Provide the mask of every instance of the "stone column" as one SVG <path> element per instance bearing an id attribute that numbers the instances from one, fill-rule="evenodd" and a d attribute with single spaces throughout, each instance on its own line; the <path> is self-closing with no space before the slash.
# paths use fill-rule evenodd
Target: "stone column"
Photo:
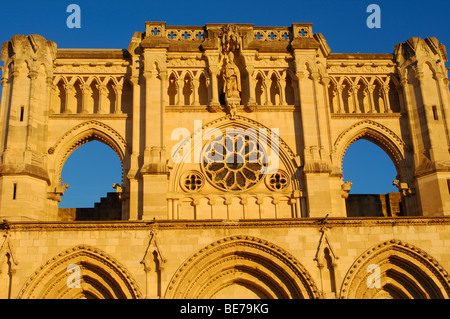
<path id="1" fill-rule="evenodd" d="M 381 87 L 381 88 L 383 96 L 385 109 L 384 112 L 387 113 L 392 113 L 392 110 L 390 106 L 389 95 L 389 86 L 385 84 Z"/>
<path id="2" fill-rule="evenodd" d="M 354 111 L 356 114 L 361 113 L 360 106 L 359 108 L 359 103 L 357 94 L 360 87 L 360 85 L 353 85 L 351 89 L 351 90 L 353 94 L 353 103 Z"/>
<path id="3" fill-rule="evenodd" d="M 106 85 L 102 84 L 98 85 L 97 86 L 97 87 L 99 91 L 99 101 L 98 114 L 107 114 L 108 112 L 108 110 L 106 110 L 106 99 L 108 92 Z"/>
<path id="4" fill-rule="evenodd" d="M 211 75 L 210 77 L 211 83 L 210 87 L 211 91 L 211 100 L 209 104 L 213 107 L 220 106 L 220 104 L 218 94 L 218 70 L 217 66 L 213 66 L 215 67 L 210 67 L 210 71 Z"/>
<path id="5" fill-rule="evenodd" d="M 133 114 L 132 121 L 132 140 L 131 144 L 132 150 L 130 161 L 130 169 L 127 175 L 130 185 L 130 196 L 129 219 L 132 220 L 137 220 L 138 216 L 139 204 L 138 206 L 139 198 L 139 178 L 137 175 L 139 168 L 140 146 L 140 95 L 139 76 L 133 76 L 129 79 L 132 85 L 133 95 L 132 110 Z"/>
<path id="6" fill-rule="evenodd" d="M 199 100 L 198 91 L 200 82 L 198 78 L 195 78 L 193 79 L 192 80 L 193 96 L 193 100 L 191 104 L 191 105 L 196 106 L 200 105 L 198 98 Z"/>
<path id="7" fill-rule="evenodd" d="M 344 87 L 343 85 L 338 84 L 336 87 L 337 97 L 338 95 L 338 101 L 337 110 L 334 110 L 336 114 L 337 113 L 341 113 L 344 105 L 343 100 L 342 94 Z"/>
<path id="8" fill-rule="evenodd" d="M 113 86 L 116 95 L 115 104 L 115 109 L 114 113 L 117 114 L 122 114 L 122 109 L 121 111 L 122 105 L 122 91 L 123 87 L 121 84 L 117 84 Z"/>
<path id="9" fill-rule="evenodd" d="M 369 103 L 369 109 L 368 113 L 376 113 L 375 105 L 374 102 L 374 98 L 373 93 L 375 89 L 375 85 L 368 85 L 366 90 L 367 90 L 368 97 Z"/>
<path id="10" fill-rule="evenodd" d="M 183 105 L 184 105 L 183 91 L 184 87 L 184 79 L 182 79 L 178 78 L 176 82 L 177 84 L 177 101 L 176 105 L 180 106 Z"/>
<path id="11" fill-rule="evenodd" d="M 278 82 L 280 93 L 280 105 L 287 105 L 285 94 L 286 80 L 283 76 L 282 78 L 280 78 Z"/>
<path id="12" fill-rule="evenodd" d="M 81 88 L 82 92 L 82 109 L 81 113 L 89 113 L 88 107 L 89 99 L 92 95 L 93 92 L 90 86 L 85 84 L 84 86 L 83 84 Z"/>
<path id="13" fill-rule="evenodd" d="M 256 106 L 255 91 L 255 82 L 253 78 L 254 67 L 249 65 L 247 65 L 245 69 L 245 70 L 247 74 L 247 93 L 248 97 L 247 106 L 251 108 L 255 106 Z"/>
<path id="14" fill-rule="evenodd" d="M 58 89 L 57 85 L 56 85 L 51 82 L 49 83 L 50 89 L 50 101 L 49 110 L 49 114 L 52 114 L 59 113 L 59 110 L 56 108 L 60 106 L 59 105 L 55 105 L 55 100 L 58 93 L 57 94 Z M 5 90 L 5 86 L 3 86 L 3 90 Z"/>
<path id="15" fill-rule="evenodd" d="M 66 114 L 70 114 L 74 113 L 73 110 L 73 100 L 75 97 L 76 92 L 74 86 L 70 84 L 65 84 L 64 86 L 66 94 L 66 98 L 64 112 L 62 112 Z"/>
<path id="16" fill-rule="evenodd" d="M 218 65 L 219 55 L 216 50 L 210 51 L 209 50 L 204 52 L 208 60 L 208 69 L 210 77 L 210 83 L 209 88 L 210 96 L 209 107 L 210 111 L 216 112 L 220 109 L 220 105 L 218 93 L 218 76 L 219 70 Z"/>
<path id="17" fill-rule="evenodd" d="M 269 78 L 265 78 L 263 82 L 264 83 L 263 86 L 265 90 L 265 96 L 266 102 L 265 100 L 265 105 L 268 106 L 272 105 L 270 98 L 270 91 L 271 79 Z"/>

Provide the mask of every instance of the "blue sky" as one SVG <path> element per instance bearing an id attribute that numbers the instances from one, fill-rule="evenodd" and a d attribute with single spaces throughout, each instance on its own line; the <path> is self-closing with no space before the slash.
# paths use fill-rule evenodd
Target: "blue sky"
<path id="1" fill-rule="evenodd" d="M 14 34 L 39 34 L 57 43 L 59 48 L 126 48 L 135 31 L 144 31 L 144 21 L 165 21 L 169 25 L 203 25 L 207 23 L 252 23 L 259 26 L 289 26 L 295 22 L 313 22 L 313 31 L 324 35 L 333 52 L 354 53 L 392 53 L 396 43 L 403 42 L 411 37 L 435 37 L 450 49 L 450 25 L 449 21 L 450 1 L 446 0 L 424 1 L 339 0 L 315 1 L 288 0 L 282 1 L 200 1 L 196 0 L 186 1 L 107 1 L 103 0 L 89 1 L 75 1 L 49 0 L 45 1 L 3 1 L 0 22 L 0 42 L 8 41 Z M 108 191 L 114 191 L 112 184 L 120 180 L 121 167 L 116 154 L 102 144 L 91 142 L 77 149 L 67 161 L 63 171 L 63 180 L 71 184 L 60 207 L 85 207 L 90 206 Z M 386 154 L 368 142 L 361 141 L 354 144 L 348 149 L 344 162 L 344 179 L 354 181 L 352 193 L 385 193 L 396 189 L 390 185 L 396 174 L 392 164 Z M 81 29 L 69 29 L 65 23 L 69 14 L 65 11 L 70 4 L 78 4 L 81 9 Z M 368 4 L 378 4 L 381 9 L 381 29 L 371 29 L 367 27 L 366 20 L 369 15 L 366 11 Z M 92 176 L 96 180 L 104 180 L 104 185 L 96 186 L 94 181 L 86 182 L 86 176 Z M 373 165 L 381 169 L 371 171 L 372 177 L 361 174 Z M 85 161 L 91 166 L 100 164 L 91 171 L 87 172 Z M 379 179 L 380 183 L 367 182 Z M 112 163 L 108 163 L 108 158 L 114 159 Z"/>

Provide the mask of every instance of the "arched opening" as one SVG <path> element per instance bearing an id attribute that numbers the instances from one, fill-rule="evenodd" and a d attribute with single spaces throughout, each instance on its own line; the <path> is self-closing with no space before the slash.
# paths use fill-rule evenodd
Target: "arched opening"
<path id="1" fill-rule="evenodd" d="M 395 83 L 391 81 L 389 84 L 389 101 L 390 107 L 393 112 L 399 112 L 401 111 L 400 100 L 399 91 Z"/>
<path id="2" fill-rule="evenodd" d="M 328 87 L 328 92 L 330 111 L 332 113 L 339 113 L 340 110 L 339 107 L 338 103 L 337 87 L 336 83 L 332 80 L 331 80 Z"/>
<path id="3" fill-rule="evenodd" d="M 259 72 L 257 76 L 256 76 L 255 95 L 257 105 L 261 105 L 265 104 L 265 98 L 264 94 L 265 92 L 264 85 L 264 81 L 262 76 Z"/>
<path id="4" fill-rule="evenodd" d="M 99 111 L 99 104 L 100 98 L 98 86 L 99 86 L 99 83 L 95 79 L 91 82 L 90 86 L 92 93 L 90 102 L 92 106 L 92 113 L 98 113 Z"/>
<path id="5" fill-rule="evenodd" d="M 270 99 L 271 105 L 279 105 L 280 103 L 280 92 L 278 83 L 278 79 L 275 74 L 272 74 L 271 78 L 270 87 Z"/>
<path id="6" fill-rule="evenodd" d="M 121 98 L 121 104 L 122 110 L 120 110 L 124 113 L 132 113 L 133 93 L 133 89 L 130 80 L 126 79 L 124 79 L 123 84 L 123 86 Z"/>
<path id="7" fill-rule="evenodd" d="M 177 80 L 174 73 L 172 73 L 169 78 L 169 83 L 167 92 L 169 100 L 169 105 L 176 105 L 177 89 L 177 84 L 176 82 Z"/>
<path id="8" fill-rule="evenodd" d="M 199 99 L 199 104 L 202 105 L 207 105 L 208 103 L 209 98 L 208 97 L 208 87 L 206 78 L 204 74 L 205 73 L 202 73 L 199 78 L 199 87 L 198 91 Z"/>
<path id="9" fill-rule="evenodd" d="M 113 184 L 122 185 L 122 164 L 120 159 L 114 151 L 107 145 L 95 140 L 94 140 L 79 147 L 73 151 L 64 164 L 61 174 L 62 184 L 68 184 L 69 188 L 65 191 L 59 206 L 62 209 L 66 210 L 65 214 L 70 213 L 77 220 L 120 220 L 122 214 L 121 197 L 120 188 L 113 190 Z"/>
<path id="10" fill-rule="evenodd" d="M 113 86 L 113 81 L 109 81 L 106 87 L 107 87 L 107 96 L 106 94 L 107 102 L 107 113 L 113 114 L 115 112 L 116 102 L 116 93 Z"/>
<path id="11" fill-rule="evenodd" d="M 374 104 L 375 112 L 380 113 L 384 113 L 385 111 L 385 102 L 383 96 L 382 86 L 379 80 L 376 80 L 374 84 L 375 84 L 375 88 L 373 92 L 373 100 Z"/>
<path id="12" fill-rule="evenodd" d="M 340 298 L 349 299 L 448 299 L 450 288 L 445 271 L 441 265 L 431 256 L 427 253 L 409 243 L 392 239 L 372 247 L 362 253 L 349 269 L 342 285 Z"/>
<path id="13" fill-rule="evenodd" d="M 357 94 L 356 109 L 356 113 L 365 113 L 369 110 L 368 99 L 367 90 L 367 86 L 362 79 L 358 82 L 357 89 Z"/>
<path id="14" fill-rule="evenodd" d="M 343 109 L 344 113 L 353 113 L 354 109 L 353 104 L 352 87 L 351 89 L 352 86 L 349 80 L 347 79 L 346 78 L 342 84 L 343 88 L 342 93 Z"/>
<path id="15" fill-rule="evenodd" d="M 65 109 L 66 103 L 66 94 L 65 89 L 64 82 L 62 79 L 58 82 L 57 87 L 57 93 L 56 98 L 55 105 L 57 105 L 57 109 L 59 113 L 63 113 Z"/>
<path id="16" fill-rule="evenodd" d="M 77 79 L 73 86 L 74 87 L 75 95 L 75 103 L 74 103 L 76 106 L 76 113 L 81 113 L 82 111 L 82 98 L 81 81 L 78 79 Z"/>
<path id="17" fill-rule="evenodd" d="M 34 272 L 18 295 L 18 299 L 141 299 L 142 295 L 136 283 L 127 269 L 111 256 L 96 248 L 83 245 L 71 248 L 59 254 L 44 264 Z"/>
<path id="18" fill-rule="evenodd" d="M 190 74 L 188 73 L 187 73 L 184 78 L 183 95 L 184 101 L 184 105 L 188 106 L 191 105 L 192 99 L 193 90 L 192 85 L 192 78 Z"/>
<path id="19" fill-rule="evenodd" d="M 319 293 L 317 287 L 307 271 L 295 258 L 281 248 L 262 239 L 249 236 L 234 236 L 221 239 L 204 247 L 201 251 L 190 258 L 177 271 L 168 285 L 165 298 L 188 299 L 197 299 L 220 298 L 224 299 L 239 298 L 259 298 L 282 299 L 296 299 L 317 298 Z M 205 270 L 199 273 L 198 269 Z"/>
<path id="20" fill-rule="evenodd" d="M 286 81 L 285 94 L 286 103 L 289 105 L 294 105 L 295 103 L 295 94 L 294 90 L 295 86 L 295 82 L 292 78 L 292 76 L 288 73 L 286 77 Z"/>
<path id="21" fill-rule="evenodd" d="M 393 185 L 393 181 L 397 180 L 397 170 L 391 159 L 384 150 L 372 142 L 363 137 L 350 145 L 346 151 L 343 162 L 343 170 L 344 182 L 351 182 L 351 189 L 346 200 L 347 214 L 348 217 L 368 217 L 397 216 L 403 214 L 400 194 L 397 188 Z"/>

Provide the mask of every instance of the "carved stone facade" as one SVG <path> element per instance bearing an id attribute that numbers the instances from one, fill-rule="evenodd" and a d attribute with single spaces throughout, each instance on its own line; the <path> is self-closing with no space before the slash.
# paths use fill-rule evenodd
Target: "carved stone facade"
<path id="1" fill-rule="evenodd" d="M 18 35 L 2 45 L 2 94 L 0 108 L 0 224 L 0 277 L 2 298 L 443 298 L 450 298 L 450 132 L 450 99 L 446 47 L 434 38 L 413 38 L 394 46 L 394 54 L 333 54 L 322 35 L 313 33 L 311 24 L 294 23 L 289 27 L 257 27 L 251 24 L 211 24 L 195 27 L 168 26 L 161 22 L 147 22 L 145 33 L 135 32 L 127 49 L 58 49 L 55 43 L 36 35 Z M 77 147 L 95 139 L 111 147 L 119 155 L 123 170 L 122 185 L 115 185 L 121 216 L 118 221 L 86 221 L 57 206 L 69 185 L 62 184 L 61 171 L 68 157 Z M 391 206 L 378 217 L 347 213 L 351 183 L 343 180 L 342 161 L 348 146 L 362 138 L 378 144 L 391 158 L 397 170 L 398 194 L 386 197 Z M 69 286 L 71 264 L 80 268 L 80 286 Z"/>

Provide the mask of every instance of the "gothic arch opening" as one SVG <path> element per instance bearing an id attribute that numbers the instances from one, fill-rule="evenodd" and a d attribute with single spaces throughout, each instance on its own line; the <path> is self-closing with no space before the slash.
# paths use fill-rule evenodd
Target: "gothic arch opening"
<path id="1" fill-rule="evenodd" d="M 169 82 L 167 92 L 169 105 L 176 105 L 177 91 L 177 79 L 174 73 L 171 73 L 169 77 Z"/>
<path id="2" fill-rule="evenodd" d="M 72 157 L 78 166 L 74 166 L 72 171 L 76 178 L 82 181 L 78 188 L 90 194 L 94 191 L 87 189 L 99 181 L 105 185 L 102 194 L 106 195 L 106 199 L 100 200 L 100 204 L 96 204 L 93 208 L 86 205 L 72 204 L 68 207 L 64 202 L 64 196 L 62 196 L 63 202 L 60 206 L 59 214 L 73 220 L 74 216 L 79 220 L 114 220 L 121 219 L 122 213 L 122 191 L 127 181 L 123 175 L 129 165 L 126 161 L 128 152 L 125 140 L 112 128 L 102 123 L 95 121 L 88 121 L 75 126 L 70 130 L 52 147 L 48 151 L 50 155 L 49 164 L 52 168 L 52 184 L 49 190 L 53 192 L 55 188 L 64 187 L 66 182 L 69 188 L 60 194 L 67 195 L 74 191 L 74 182 L 68 184 L 64 179 L 63 169 L 68 159 L 69 171 Z M 77 152 L 82 156 L 78 159 Z M 81 208 L 87 208 L 83 213 Z M 89 173 L 88 168 L 94 170 Z M 76 193 L 83 198 L 82 194 Z M 115 192 L 112 187 L 116 188 Z"/>
<path id="3" fill-rule="evenodd" d="M 448 280 L 446 271 L 443 268 L 432 256 L 418 248 L 408 243 L 397 240 L 390 240 L 377 245 L 364 252 L 353 264 L 348 271 L 341 288 L 341 298 L 348 299 L 448 299 L 450 291 L 450 283 Z"/>
<path id="4" fill-rule="evenodd" d="M 190 73 L 188 72 L 187 72 L 183 80 L 184 81 L 183 92 L 183 97 L 184 105 L 188 106 L 191 105 L 192 101 L 193 90 L 192 85 L 192 77 Z"/>
<path id="5" fill-rule="evenodd" d="M 286 76 L 285 97 L 287 105 L 294 105 L 295 103 L 295 90 L 296 85 L 295 80 L 294 81 L 292 74 L 288 72 L 286 75 Z"/>
<path id="6" fill-rule="evenodd" d="M 350 162 L 345 164 L 352 169 L 360 167 L 360 173 L 355 173 L 355 177 L 349 176 L 348 169 L 343 167 L 343 183 L 352 182 L 350 195 L 345 202 L 352 202 L 351 195 L 355 201 L 356 208 L 351 212 L 347 209 L 347 216 L 351 217 L 372 216 L 380 217 L 385 216 L 410 215 L 415 213 L 410 206 L 411 202 L 415 200 L 410 188 L 412 185 L 406 168 L 408 161 L 404 154 L 407 150 L 405 143 L 392 131 L 386 127 L 373 121 L 365 120 L 356 123 L 342 133 L 335 142 L 336 149 L 342 166 L 344 158 Z M 374 181 L 380 180 L 382 173 L 386 175 L 382 184 L 383 188 L 377 188 L 358 189 L 358 180 L 360 185 L 375 186 Z M 362 158 L 351 154 L 354 147 L 358 156 L 365 156 Z M 370 196 L 354 195 L 358 192 L 367 195 L 370 191 Z M 373 177 L 361 175 L 374 172 Z M 374 208 L 372 212 L 366 208 L 367 205 Z M 354 143 L 362 139 L 367 141 Z M 353 162 L 350 160 L 355 156 Z M 378 157 L 373 156 L 378 153 Z"/>
<path id="7" fill-rule="evenodd" d="M 213 298 L 241 298 L 241 293 L 250 298 L 276 298 L 293 299 L 318 298 L 318 290 L 306 269 L 287 252 L 271 243 L 258 238 L 247 236 L 234 236 L 219 240 L 205 247 L 191 257 L 177 270 L 168 286 L 165 297 L 170 298 L 208 299 Z M 205 270 L 200 273 L 198 269 Z"/>
<path id="8" fill-rule="evenodd" d="M 393 181 L 397 180 L 397 172 L 394 164 L 384 150 L 374 143 L 367 139 L 363 138 L 354 142 L 347 148 L 343 162 L 343 174 L 344 182 L 352 181 L 351 190 L 346 201 L 347 217 L 373 217 L 394 216 L 403 215 L 400 194 L 393 184 Z"/>
<path id="9" fill-rule="evenodd" d="M 119 193 L 115 192 L 113 188 L 114 184 L 122 185 L 122 165 L 120 160 L 116 153 L 107 145 L 95 140 L 93 140 L 79 147 L 73 151 L 64 164 L 61 174 L 62 184 L 68 184 L 69 188 L 65 192 L 59 206 L 61 208 L 75 208 L 75 220 L 121 219 L 122 214 L 121 203 Z"/>
<path id="10" fill-rule="evenodd" d="M 208 86 L 206 77 L 204 73 L 202 73 L 199 78 L 199 86 L 198 90 L 199 102 L 200 105 L 207 105 L 209 100 L 208 95 Z"/>

